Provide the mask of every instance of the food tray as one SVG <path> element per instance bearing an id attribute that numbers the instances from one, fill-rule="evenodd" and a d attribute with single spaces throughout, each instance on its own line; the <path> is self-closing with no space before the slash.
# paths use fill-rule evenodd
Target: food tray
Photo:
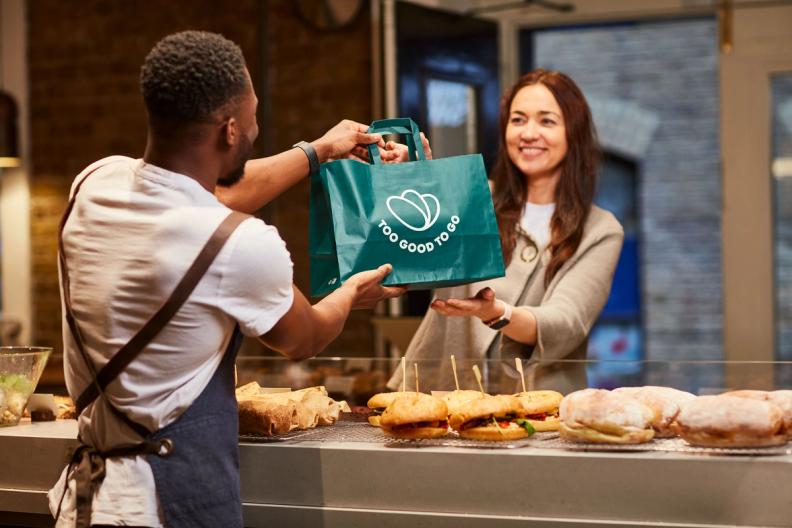
<path id="1" fill-rule="evenodd" d="M 745 456 L 792 455 L 792 443 L 784 446 L 745 448 L 724 448 L 691 446 L 680 438 L 659 438 L 643 444 L 612 444 L 580 443 L 561 439 L 558 433 L 539 433 L 531 437 L 531 447 L 551 449 L 562 449 L 586 451 L 637 452 L 675 452 L 714 455 L 741 455 Z"/>
<path id="2" fill-rule="evenodd" d="M 459 438 L 454 432 L 443 438 L 412 440 L 394 438 L 386 435 L 378 428 L 373 427 L 366 422 L 339 421 L 332 426 L 326 426 L 304 431 L 296 431 L 277 437 L 268 437 L 252 435 L 240 435 L 240 441 L 258 443 L 281 442 L 325 442 L 376 443 L 384 444 L 388 447 L 431 447 L 435 446 L 510 449 L 529 446 L 531 438 L 505 442 L 478 441 Z"/>
<path id="3" fill-rule="evenodd" d="M 603 452 L 669 452 L 714 455 L 740 455 L 747 456 L 792 455 L 792 443 L 785 446 L 754 448 L 711 448 L 690 446 L 679 438 L 656 439 L 644 444 L 604 444 L 571 442 L 560 438 L 559 434 L 554 432 L 537 433 L 526 439 L 502 442 L 482 441 L 462 439 L 453 432 L 446 437 L 435 439 L 404 440 L 387 436 L 378 428 L 372 427 L 366 422 L 342 420 L 331 426 L 325 426 L 303 431 L 296 431 L 277 437 L 269 437 L 250 435 L 240 435 L 240 441 L 258 443 L 285 442 L 294 443 L 305 442 L 378 443 L 392 448 L 435 447 L 457 447 L 487 449 L 506 449 L 529 448 Z"/>

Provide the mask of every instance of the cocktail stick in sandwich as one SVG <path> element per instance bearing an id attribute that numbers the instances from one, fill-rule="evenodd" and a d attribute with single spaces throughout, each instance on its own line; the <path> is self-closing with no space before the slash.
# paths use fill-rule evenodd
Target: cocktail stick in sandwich
<path id="1" fill-rule="evenodd" d="M 785 432 L 788 438 L 792 438 L 792 390 L 761 391 L 757 390 L 740 390 L 726 393 L 722 395 L 750 398 L 770 402 L 778 406 L 782 412 Z"/>
<path id="2" fill-rule="evenodd" d="M 654 415 L 652 422 L 656 438 L 666 438 L 676 436 L 674 425 L 676 419 L 682 407 L 696 398 L 693 394 L 668 387 L 652 386 L 626 387 L 614 389 L 614 393 L 626 395 L 636 399 L 651 409 Z"/>
<path id="3" fill-rule="evenodd" d="M 368 400 L 367 405 L 371 411 L 371 413 L 368 418 L 369 423 L 373 426 L 378 427 L 380 426 L 380 417 L 385 410 L 393 401 L 396 398 L 410 393 L 400 391 L 396 392 L 377 393 Z"/>
<path id="4" fill-rule="evenodd" d="M 468 401 L 467 405 L 450 416 L 449 421 L 452 428 L 459 432 L 461 438 L 491 441 L 505 441 L 525 438 L 533 434 L 534 430 L 529 421 L 519 416 L 522 411 L 522 407 L 516 397 L 508 395 L 490 396 L 487 395 Z"/>
<path id="5" fill-rule="evenodd" d="M 564 396 L 559 392 L 547 390 L 541 390 L 539 391 L 532 391 L 522 392 L 515 395 L 522 407 L 521 417 L 527 419 L 534 429 L 541 432 L 558 430 L 560 425 L 559 410 L 559 406 Z"/>
<path id="6" fill-rule="evenodd" d="M 394 399 L 386 408 L 380 418 L 380 426 L 384 433 L 390 436 L 403 439 L 421 439 L 438 438 L 444 436 L 448 433 L 447 413 L 447 405 L 440 399 L 427 394 L 414 392 L 415 393 L 404 393 Z"/>
<path id="7" fill-rule="evenodd" d="M 701 396 L 684 406 L 677 419 L 677 433 L 687 442 L 693 445 L 711 447 L 760 447 L 782 445 L 787 442 L 781 411 L 778 406 L 768 401 L 727 395 Z"/>
<path id="8" fill-rule="evenodd" d="M 631 397 L 601 389 L 584 389 L 565 396 L 559 407 L 561 423 L 559 429 L 562 438 L 579 442 L 634 444 L 648 442 L 655 436 L 651 423 L 654 414 L 650 408 Z"/>

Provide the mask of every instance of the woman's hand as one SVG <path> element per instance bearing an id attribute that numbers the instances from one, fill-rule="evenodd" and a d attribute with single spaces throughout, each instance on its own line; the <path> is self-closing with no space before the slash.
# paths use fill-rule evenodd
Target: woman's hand
<path id="1" fill-rule="evenodd" d="M 384 163 L 397 163 L 410 161 L 409 156 L 409 150 L 407 146 L 393 141 L 389 141 L 385 144 L 384 149 L 380 149 L 382 159 Z M 423 132 L 421 132 L 420 137 L 426 159 L 431 161 L 432 157 L 432 151 L 428 140 L 425 136 Z M 385 153 L 389 154 L 386 161 Z"/>
<path id="2" fill-rule="evenodd" d="M 482 289 L 473 297 L 465 299 L 445 299 L 447 300 L 436 299 L 431 303 L 430 307 L 442 315 L 451 316 L 473 316 L 477 317 L 483 321 L 490 321 L 503 315 L 504 311 L 502 303 L 496 302 L 495 293 L 491 288 L 487 287 Z"/>

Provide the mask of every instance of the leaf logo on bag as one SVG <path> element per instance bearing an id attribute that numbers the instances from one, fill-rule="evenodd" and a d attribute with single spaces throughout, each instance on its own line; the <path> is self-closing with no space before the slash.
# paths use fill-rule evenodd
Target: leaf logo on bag
<path id="1" fill-rule="evenodd" d="M 422 194 L 412 189 L 406 189 L 399 195 L 390 196 L 386 202 L 387 207 L 391 214 L 402 224 L 409 229 L 415 231 L 420 232 L 425 231 L 433 226 L 439 217 L 440 211 L 440 205 L 436 196 L 428 193 Z"/>

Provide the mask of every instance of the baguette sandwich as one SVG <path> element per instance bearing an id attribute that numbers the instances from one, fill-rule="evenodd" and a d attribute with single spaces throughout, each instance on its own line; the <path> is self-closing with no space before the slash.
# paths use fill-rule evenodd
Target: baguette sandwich
<path id="1" fill-rule="evenodd" d="M 491 441 L 505 441 L 521 439 L 530 436 L 535 431 L 528 420 L 519 416 L 523 412 L 519 401 L 515 396 L 501 395 L 497 396 L 485 396 L 470 400 L 466 405 L 450 416 L 449 421 L 452 428 L 457 431 L 462 438 L 469 439 Z"/>
<path id="2" fill-rule="evenodd" d="M 383 432 L 387 435 L 402 439 L 426 439 L 443 437 L 448 433 L 447 410 L 446 404 L 440 399 L 424 393 L 407 392 L 398 394 L 386 408 L 380 417 L 379 424 Z"/>

